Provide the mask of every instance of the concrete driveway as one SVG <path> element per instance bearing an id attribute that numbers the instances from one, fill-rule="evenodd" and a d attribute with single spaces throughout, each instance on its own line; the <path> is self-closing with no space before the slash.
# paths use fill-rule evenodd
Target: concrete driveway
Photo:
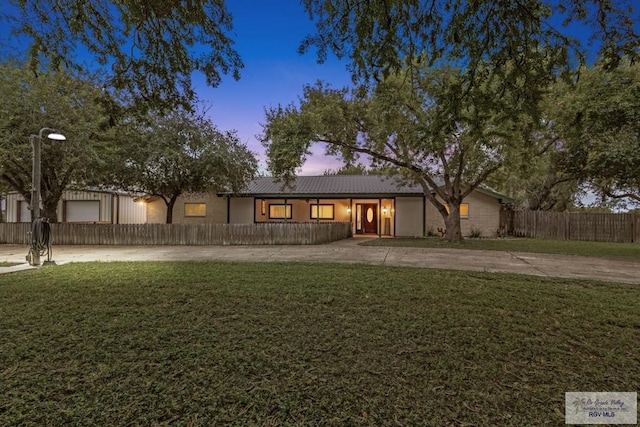
<path id="1" fill-rule="evenodd" d="M 107 261 L 214 261 L 247 262 L 280 262 L 284 261 L 358 263 L 458 270 L 513 273 L 538 276 L 577 279 L 591 279 L 621 283 L 640 284 L 640 261 L 623 261 L 571 256 L 508 252 L 444 249 L 397 248 L 358 246 L 362 240 L 347 239 L 329 244 L 308 246 L 53 246 L 53 259 L 59 264 L 72 262 Z M 20 245 L 0 245 L 0 261 L 24 263 L 15 267 L 0 267 L 0 273 L 9 273 L 31 268 L 24 262 L 28 247 Z"/>

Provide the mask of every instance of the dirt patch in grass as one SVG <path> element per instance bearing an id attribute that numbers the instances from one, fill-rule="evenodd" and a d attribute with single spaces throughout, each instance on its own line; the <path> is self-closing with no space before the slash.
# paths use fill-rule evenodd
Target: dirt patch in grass
<path id="1" fill-rule="evenodd" d="M 564 425 L 564 393 L 568 391 L 623 391 L 640 389 L 640 286 L 565 281 L 506 275 L 355 265 L 308 264 L 144 263 L 87 263 L 24 272 L 17 276 L 0 276 L 0 425 L 434 425 L 504 425 Z"/>

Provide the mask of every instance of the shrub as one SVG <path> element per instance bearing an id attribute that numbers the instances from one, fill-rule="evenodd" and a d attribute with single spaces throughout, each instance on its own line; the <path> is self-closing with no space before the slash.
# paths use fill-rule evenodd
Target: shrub
<path id="1" fill-rule="evenodd" d="M 478 238 L 482 237 L 482 233 L 483 234 L 481 229 L 474 227 L 471 228 L 468 238 Z"/>
<path id="2" fill-rule="evenodd" d="M 426 237 L 435 237 L 440 235 L 438 234 L 433 226 L 429 226 L 427 230 L 426 231 Z"/>

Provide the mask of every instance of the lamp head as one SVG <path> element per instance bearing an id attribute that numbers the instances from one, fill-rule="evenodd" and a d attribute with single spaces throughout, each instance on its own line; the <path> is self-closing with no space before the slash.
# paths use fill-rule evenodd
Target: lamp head
<path id="1" fill-rule="evenodd" d="M 66 139 L 65 135 L 62 134 L 57 132 L 52 132 L 47 135 L 47 138 L 53 140 L 61 141 L 65 141 Z"/>

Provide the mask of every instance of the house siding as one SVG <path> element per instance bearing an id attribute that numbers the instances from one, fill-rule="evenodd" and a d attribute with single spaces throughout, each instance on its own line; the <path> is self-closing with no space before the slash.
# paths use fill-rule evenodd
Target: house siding
<path id="1" fill-rule="evenodd" d="M 99 201 L 99 222 L 129 224 L 146 222 L 146 207 L 133 202 L 133 197 L 129 195 L 118 195 L 106 192 L 94 191 L 84 191 L 68 190 L 63 192 L 62 196 L 57 207 L 58 222 L 65 222 L 65 203 L 68 201 Z M 17 193 L 9 193 L 6 198 L 6 222 L 18 222 L 18 212 L 22 203 L 26 203 L 22 195 Z M 118 204 L 118 198 L 120 211 L 118 216 L 115 215 Z M 30 222 L 30 218 L 25 221 L 25 218 L 19 218 L 23 222 Z"/>
<path id="2" fill-rule="evenodd" d="M 137 202 L 131 197 L 114 195 L 113 213 L 117 212 L 117 216 L 112 223 L 127 224 L 142 224 L 147 222 L 147 210 L 144 202 Z"/>
<path id="3" fill-rule="evenodd" d="M 20 195 L 16 193 L 11 193 L 6 196 L 6 222 L 18 222 L 18 211 L 20 208 L 20 202 L 24 202 L 24 198 Z"/>
<path id="4" fill-rule="evenodd" d="M 397 197 L 395 201 L 395 237 L 418 237 L 423 236 L 423 222 L 424 218 L 423 201 L 423 197 Z"/>
<path id="5" fill-rule="evenodd" d="M 462 201 L 469 204 L 469 217 L 461 219 L 461 230 L 463 236 L 468 236 L 471 232 L 471 228 L 480 230 L 483 237 L 491 237 L 495 236 L 500 224 L 500 213 L 501 205 L 499 200 L 484 194 L 478 191 L 475 191 Z M 445 228 L 444 221 L 438 210 L 427 199 L 426 204 L 426 224 L 427 230 L 437 234 L 438 228 Z"/>
<path id="6" fill-rule="evenodd" d="M 227 206 L 226 199 L 215 194 L 211 193 L 209 194 L 190 194 L 179 196 L 174 206 L 173 213 L 173 223 L 180 224 L 223 223 L 227 223 Z M 166 203 L 161 199 L 157 199 L 147 203 L 147 223 L 166 223 Z M 206 206 L 205 216 L 185 216 L 185 203 L 204 203 Z"/>

